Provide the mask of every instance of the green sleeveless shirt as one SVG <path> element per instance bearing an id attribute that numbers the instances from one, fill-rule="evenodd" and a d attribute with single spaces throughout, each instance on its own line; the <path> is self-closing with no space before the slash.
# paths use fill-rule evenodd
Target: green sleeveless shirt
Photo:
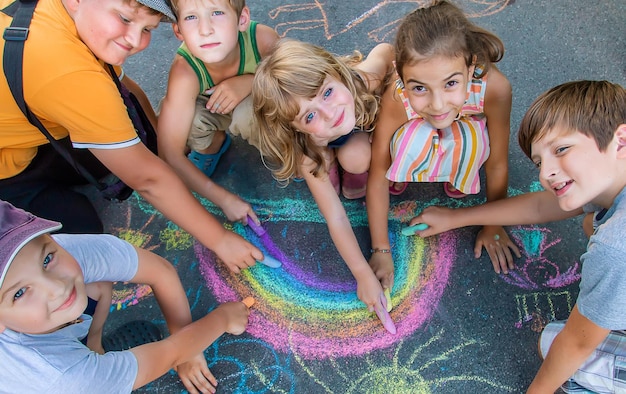
<path id="1" fill-rule="evenodd" d="M 255 72 L 257 66 L 261 59 L 257 46 L 256 37 L 256 30 L 257 22 L 251 21 L 248 29 L 243 32 L 239 32 L 238 38 L 240 53 L 240 63 L 237 75 L 252 74 Z M 203 61 L 192 55 L 184 42 L 178 49 L 177 53 L 185 59 L 195 72 L 198 77 L 200 85 L 199 93 L 202 94 L 207 90 L 211 88 L 215 85 Z"/>

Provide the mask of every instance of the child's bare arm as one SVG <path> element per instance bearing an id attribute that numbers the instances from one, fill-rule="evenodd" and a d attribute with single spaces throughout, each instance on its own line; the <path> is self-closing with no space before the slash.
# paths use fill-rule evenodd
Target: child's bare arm
<path id="1" fill-rule="evenodd" d="M 395 53 L 392 45 L 385 43 L 381 43 L 374 47 L 367 56 L 364 61 L 357 65 L 356 68 L 364 72 L 363 77 L 366 78 L 368 88 L 372 91 L 378 88 L 383 81 L 385 76 L 392 69 Z"/>
<path id="2" fill-rule="evenodd" d="M 97 302 L 96 308 L 92 317 L 92 321 L 87 338 L 87 347 L 100 354 L 104 354 L 104 350 L 102 346 L 102 335 L 104 325 L 109 313 L 112 297 L 112 282 L 95 282 L 93 283 L 86 284 L 86 292 L 88 296 Z"/>
<path id="3" fill-rule="evenodd" d="M 407 119 L 403 104 L 395 92 L 393 81 L 387 88 L 381 100 L 381 107 L 373 134 L 372 147 L 372 155 L 369 172 L 366 193 L 366 203 L 372 248 L 385 249 L 390 250 L 390 245 L 388 233 L 389 194 L 389 182 L 386 177 L 386 173 L 391 164 L 391 157 L 389 151 L 390 140 L 395 132 Z M 394 281 L 392 253 L 373 253 L 369 262 L 377 277 L 381 282 L 383 288 L 392 288 Z"/>
<path id="4" fill-rule="evenodd" d="M 575 305 L 563 329 L 555 338 L 544 361 L 527 392 L 532 393 L 552 393 L 573 374 L 607 336 L 610 331 L 597 325 L 579 313 L 576 305 Z"/>
<path id="5" fill-rule="evenodd" d="M 215 204 L 222 209 L 228 219 L 232 221 L 243 221 L 248 214 L 255 217 L 251 206 L 234 194 L 214 182 L 192 163 L 186 156 L 187 141 L 195 114 L 196 99 L 199 91 L 199 83 L 196 74 L 181 56 L 176 56 L 171 68 L 166 95 L 162 102 L 158 125 L 158 133 L 159 155 L 170 165 L 189 188 Z"/>
<path id="6" fill-rule="evenodd" d="M 137 272 L 130 282 L 135 283 L 145 284 L 151 287 L 155 297 L 164 316 L 169 330 L 173 334 L 192 322 L 191 314 L 186 294 L 183 288 L 176 270 L 173 265 L 163 258 L 153 253 L 141 248 L 135 247 L 138 255 L 138 267 Z"/>
<path id="7" fill-rule="evenodd" d="M 487 127 L 489 135 L 490 154 L 485 164 L 487 191 L 486 189 L 487 201 L 493 201 L 507 197 L 508 177 L 508 161 L 510 126 L 510 117 L 512 101 L 512 93 L 511 86 L 507 78 L 493 65 L 488 75 L 487 91 L 485 97 L 485 101 L 484 110 L 487 121 Z"/>
<path id="8" fill-rule="evenodd" d="M 383 291 L 379 282 L 376 278 L 363 255 L 344 208 L 326 172 L 318 178 L 311 175 L 309 166 L 301 166 L 299 172 L 304 178 L 322 214 L 326 220 L 330 234 L 336 248 L 357 281 L 357 294 L 360 300 L 366 304 L 370 311 L 373 311 L 375 306 L 380 308 L 380 296 Z"/>
<path id="9" fill-rule="evenodd" d="M 209 346 L 220 336 L 225 332 L 238 335 L 244 332 L 248 319 L 248 308 L 241 302 L 224 303 L 204 317 L 190 324 L 163 340 L 130 349 L 138 360 L 138 372 L 133 389 L 138 388 L 156 379 L 171 369 L 189 360 Z"/>
<path id="10" fill-rule="evenodd" d="M 512 98 L 512 91 L 509 81 L 494 65 L 489 71 L 484 110 L 487 120 L 487 129 L 489 134 L 490 154 L 485 164 L 486 182 L 486 196 L 488 202 L 506 198 L 508 185 L 508 158 L 510 127 L 510 118 Z M 511 241 L 503 226 L 486 226 L 478 233 L 475 243 L 474 252 L 476 259 L 481 256 L 483 246 L 488 253 L 496 273 L 507 272 L 514 267 L 513 255 L 520 256 L 519 248 Z"/>
<path id="11" fill-rule="evenodd" d="M 261 58 L 264 58 L 270 54 L 273 50 L 276 43 L 280 38 L 274 29 L 266 25 L 261 24 L 257 24 L 256 31 L 256 37 L 257 47 L 259 51 Z"/>
<path id="12" fill-rule="evenodd" d="M 139 263 L 137 272 L 131 282 L 149 284 L 162 311 L 171 334 L 178 332 L 184 327 L 192 322 L 190 310 L 187 298 L 175 268 L 166 260 L 155 254 L 140 248 L 136 248 L 138 255 Z M 177 369 L 182 382 L 190 392 L 195 392 L 196 388 L 213 388 L 217 382 L 209 370 L 202 351 L 200 351 L 192 358 Z"/>
<path id="13" fill-rule="evenodd" d="M 171 168 L 151 152 L 142 144 L 136 144 L 128 147 L 116 149 L 89 149 L 93 154 L 108 168 L 130 186 L 137 191 L 158 210 L 196 238 L 200 242 L 208 248 L 214 251 L 223 262 L 235 273 L 263 259 L 263 255 L 260 250 L 237 234 L 227 230 L 202 206 Z"/>
<path id="14" fill-rule="evenodd" d="M 218 83 L 206 93 L 211 95 L 205 107 L 212 113 L 227 114 L 231 113 L 245 98 L 251 94 L 254 74 L 244 74 L 230 77 L 225 79 Z"/>
<path id="15" fill-rule="evenodd" d="M 196 99 L 199 93 L 199 83 L 194 71 L 181 56 L 176 56 L 170 71 L 167 91 L 161 105 L 158 124 L 158 142 L 159 154 L 176 172 L 190 189 L 210 199 L 211 189 L 219 187 L 204 175 L 186 156 L 187 142 L 195 113 Z"/>
<path id="16" fill-rule="evenodd" d="M 559 206 L 557 198 L 550 191 L 540 191 L 516 196 L 476 206 L 454 209 L 435 206 L 428 207 L 419 215 L 412 219 L 410 224 L 426 223 L 429 227 L 425 230 L 419 231 L 418 235 L 424 237 L 433 235 L 457 228 L 474 225 L 498 225 L 502 226 L 509 225 L 536 224 L 567 219 L 582 214 L 584 210 L 563 211 Z"/>

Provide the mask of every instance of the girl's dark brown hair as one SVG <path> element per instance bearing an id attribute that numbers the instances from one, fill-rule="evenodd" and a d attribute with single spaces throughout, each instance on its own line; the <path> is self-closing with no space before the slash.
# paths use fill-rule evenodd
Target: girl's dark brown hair
<path id="1" fill-rule="evenodd" d="M 399 28 L 395 41 L 396 59 L 396 68 L 401 79 L 403 78 L 402 71 L 404 66 L 413 64 L 418 61 L 438 56 L 455 57 L 463 56 L 468 67 L 473 64 L 480 65 L 482 70 L 476 77 L 480 78 L 486 74 L 491 64 L 500 61 L 504 54 L 504 44 L 496 35 L 470 22 L 461 9 L 447 1 L 434 1 L 431 6 L 416 9 L 405 17 Z"/>

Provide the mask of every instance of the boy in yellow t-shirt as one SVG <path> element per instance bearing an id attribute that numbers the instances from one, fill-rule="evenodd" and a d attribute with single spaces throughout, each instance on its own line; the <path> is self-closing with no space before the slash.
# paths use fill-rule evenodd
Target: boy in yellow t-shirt
<path id="1" fill-rule="evenodd" d="M 91 157 L 90 167 L 99 167 L 101 173 L 112 172 L 175 223 L 216 253 L 234 273 L 263 259 L 261 251 L 238 235 L 225 229 L 198 201 L 170 167 L 145 147 L 138 138 L 116 85 L 100 61 L 119 67 L 130 56 L 146 48 L 150 41 L 152 32 L 159 24 L 164 14 L 174 17 L 164 0 L 40 0 L 36 7 L 24 48 L 24 97 L 32 112 L 37 115 L 55 138 Z M 102 225 L 90 201 L 72 189 L 72 185 L 86 183 L 50 146 L 39 130 L 28 123 L 12 98 L 3 76 L 0 83 L 0 198 L 40 216 L 62 222 L 71 233 L 102 232 Z M 121 81 L 142 98 L 146 109 L 150 109 L 145 95 L 127 76 Z M 0 31 L 10 25 L 11 17 L 0 13 Z M 0 8 L 7 7 L 11 0 L 0 0 Z"/>

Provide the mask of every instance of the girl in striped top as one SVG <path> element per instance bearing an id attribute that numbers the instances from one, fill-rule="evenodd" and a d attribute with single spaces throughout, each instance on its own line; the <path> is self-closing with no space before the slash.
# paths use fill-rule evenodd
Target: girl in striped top
<path id="1" fill-rule="evenodd" d="M 372 255 L 370 262 L 385 289 L 393 285 L 393 268 L 387 224 L 389 205 L 388 182 L 442 182 L 447 196 L 459 198 L 480 192 L 479 170 L 484 164 L 486 177 L 486 196 L 488 201 L 506 198 L 508 182 L 508 152 L 511 100 L 511 88 L 508 80 L 493 64 L 501 59 L 504 53 L 503 42 L 493 34 L 471 23 L 459 8 L 446 1 L 436 1 L 429 7 L 418 9 L 407 15 L 399 28 L 395 43 L 397 80 L 395 91 L 390 92 L 401 105 L 382 105 L 373 138 L 372 157 L 366 198 L 372 243 Z M 480 258 L 482 247 L 486 248 L 496 272 L 506 272 L 513 267 L 511 251 L 519 253 L 501 226 L 485 226 L 478 234 L 475 245 L 475 256 Z"/>

